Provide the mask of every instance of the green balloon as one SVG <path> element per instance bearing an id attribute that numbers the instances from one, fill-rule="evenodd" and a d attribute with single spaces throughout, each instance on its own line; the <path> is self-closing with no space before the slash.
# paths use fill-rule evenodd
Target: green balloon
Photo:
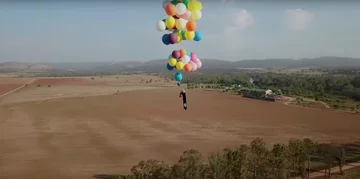
<path id="1" fill-rule="evenodd" d="M 187 9 L 188 7 L 188 0 L 183 0 L 183 2 L 186 7 Z"/>
<path id="2" fill-rule="evenodd" d="M 186 33 L 184 32 L 186 31 L 182 30 L 180 32 L 182 39 L 182 40 L 186 40 L 184 33 Z"/>
<path id="3" fill-rule="evenodd" d="M 176 0 L 174 0 L 170 2 L 174 5 L 178 5 L 176 4 L 180 3 Z"/>

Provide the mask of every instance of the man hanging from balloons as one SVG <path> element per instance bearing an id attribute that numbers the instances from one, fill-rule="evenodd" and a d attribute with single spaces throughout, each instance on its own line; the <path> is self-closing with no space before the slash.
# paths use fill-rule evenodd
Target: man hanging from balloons
<path id="1" fill-rule="evenodd" d="M 202 41 L 202 36 L 201 32 L 197 30 L 197 26 L 196 21 L 201 19 L 202 15 L 202 3 L 197 0 L 164 0 L 163 4 L 163 8 L 168 16 L 167 19 L 159 20 L 156 25 L 157 30 L 161 32 L 167 31 L 171 32 L 162 36 L 162 42 L 166 45 L 170 45 L 179 44 L 183 40 L 193 40 L 197 42 Z M 184 49 L 177 49 L 179 50 L 174 50 L 168 58 L 167 67 L 170 71 L 175 69 L 179 71 L 174 74 L 174 80 L 177 81 L 177 85 L 180 86 L 183 77 L 181 71 L 189 72 L 193 72 L 202 67 L 202 63 L 194 52 L 189 51 Z"/>

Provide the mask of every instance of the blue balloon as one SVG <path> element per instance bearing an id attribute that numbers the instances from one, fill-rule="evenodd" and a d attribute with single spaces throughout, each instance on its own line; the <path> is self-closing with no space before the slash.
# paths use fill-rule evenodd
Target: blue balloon
<path id="1" fill-rule="evenodd" d="M 195 34 L 194 41 L 198 41 L 197 42 L 202 40 L 202 33 L 198 31 L 195 31 Z"/>
<path id="2" fill-rule="evenodd" d="M 174 75 L 175 82 L 176 81 L 181 81 L 182 79 L 183 78 L 181 73 L 180 72 L 176 72 Z"/>
<path id="3" fill-rule="evenodd" d="M 173 59 L 172 55 L 173 54 L 169 55 L 168 59 L 169 61 L 172 57 Z"/>
<path id="4" fill-rule="evenodd" d="M 190 58 L 191 52 L 189 51 L 187 51 L 187 56 L 189 56 Z"/>
<path id="5" fill-rule="evenodd" d="M 167 69 L 171 71 L 172 70 L 175 68 L 171 66 L 167 63 Z"/>
<path id="6" fill-rule="evenodd" d="M 165 45 L 169 45 L 170 44 L 168 38 L 168 34 L 164 34 L 162 37 L 162 41 Z"/>

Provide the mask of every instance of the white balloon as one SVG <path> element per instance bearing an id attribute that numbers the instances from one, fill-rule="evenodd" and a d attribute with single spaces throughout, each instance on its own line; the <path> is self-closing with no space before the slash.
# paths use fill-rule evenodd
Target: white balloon
<path id="1" fill-rule="evenodd" d="M 177 20 L 176 23 L 176 27 L 178 30 L 182 30 L 186 28 L 186 25 L 188 21 L 182 18 L 181 18 Z"/>
<path id="2" fill-rule="evenodd" d="M 166 29 L 166 27 L 165 22 L 164 22 L 161 20 L 159 20 L 156 25 L 156 29 L 161 32 L 165 31 Z"/>
<path id="3" fill-rule="evenodd" d="M 187 8 L 186 8 L 185 4 L 181 3 L 178 3 L 176 6 L 176 12 L 178 15 L 182 15 L 186 12 Z"/>
<path id="4" fill-rule="evenodd" d="M 190 61 L 190 56 L 186 55 L 183 57 L 182 56 L 182 60 L 184 64 L 188 64 Z"/>
<path id="5" fill-rule="evenodd" d="M 165 9 L 168 4 L 171 3 L 171 0 L 164 0 L 162 4 L 162 8 Z"/>

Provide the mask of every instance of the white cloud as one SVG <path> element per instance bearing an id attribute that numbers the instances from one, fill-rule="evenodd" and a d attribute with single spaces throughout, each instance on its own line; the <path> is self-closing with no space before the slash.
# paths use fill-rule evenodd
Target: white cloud
<path id="1" fill-rule="evenodd" d="M 284 14 L 285 14 L 286 21 L 289 29 L 297 31 L 301 31 L 305 29 L 309 26 L 310 26 L 315 17 L 315 14 L 311 13 L 312 12 L 305 11 L 301 9 L 293 9 L 291 10 L 286 10 Z"/>
<path id="2" fill-rule="evenodd" d="M 227 11 L 216 18 L 215 19 L 219 19 L 219 22 L 217 26 L 217 30 L 208 33 L 206 39 L 204 37 L 204 43 L 206 40 L 208 48 L 219 49 L 223 49 L 220 51 L 216 51 L 216 55 L 224 58 L 230 54 L 236 54 L 240 48 L 241 50 L 246 44 L 244 36 L 244 32 L 250 27 L 255 24 L 255 20 L 251 14 L 247 10 L 243 9 L 229 8 Z M 214 18 L 211 22 L 213 25 Z"/>
<path id="3" fill-rule="evenodd" d="M 181 43 L 185 48 L 194 50 L 198 55 L 207 58 L 217 58 L 227 60 L 234 60 L 235 56 L 239 53 L 239 50 L 244 49 L 250 39 L 249 34 L 244 34 L 249 28 L 255 24 L 255 20 L 251 13 L 246 10 L 237 8 L 218 8 L 213 11 L 205 16 L 202 20 L 199 21 L 200 26 L 204 35 L 204 39 L 199 43 L 195 43 L 192 41 L 186 41 Z M 217 50 L 208 50 L 210 49 L 219 49 Z"/>
<path id="4" fill-rule="evenodd" d="M 231 20 L 228 25 L 225 29 L 225 34 L 231 34 L 236 33 L 240 31 L 242 31 L 246 29 L 255 23 L 255 20 L 251 14 L 244 9 L 234 9 L 230 15 L 229 17 Z"/>

